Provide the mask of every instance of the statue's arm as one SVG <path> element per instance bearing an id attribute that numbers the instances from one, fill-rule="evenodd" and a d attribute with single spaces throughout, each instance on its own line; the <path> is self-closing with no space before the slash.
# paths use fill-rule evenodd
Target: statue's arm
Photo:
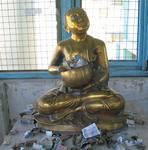
<path id="1" fill-rule="evenodd" d="M 109 79 L 109 73 L 108 60 L 106 47 L 104 42 L 101 41 L 98 45 L 97 48 L 98 62 L 98 66 L 100 71 L 98 72 L 100 72 L 99 83 L 103 84 L 107 84 Z"/>
<path id="2" fill-rule="evenodd" d="M 55 52 L 52 59 L 49 68 L 48 66 L 48 71 L 52 74 L 59 74 L 61 70 L 60 69 L 60 64 L 62 61 L 63 54 L 62 50 L 62 46 L 58 45 L 57 46 Z"/>

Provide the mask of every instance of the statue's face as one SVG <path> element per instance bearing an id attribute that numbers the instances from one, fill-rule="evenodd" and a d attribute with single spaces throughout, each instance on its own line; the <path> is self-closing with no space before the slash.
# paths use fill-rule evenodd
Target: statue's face
<path id="1" fill-rule="evenodd" d="M 83 9 L 79 8 L 76 8 L 69 10 L 67 14 L 66 15 L 66 29 L 71 32 L 76 33 L 83 33 L 87 31 L 89 27 L 90 23 L 89 25 L 89 20 L 86 13 Z"/>

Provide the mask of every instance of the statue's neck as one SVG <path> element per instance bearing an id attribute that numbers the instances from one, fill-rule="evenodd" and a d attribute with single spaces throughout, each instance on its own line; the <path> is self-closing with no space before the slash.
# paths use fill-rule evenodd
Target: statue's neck
<path id="1" fill-rule="evenodd" d="M 78 42 L 83 41 L 86 39 L 87 35 L 86 33 L 82 34 L 76 34 L 72 33 L 71 37 L 73 40 Z"/>

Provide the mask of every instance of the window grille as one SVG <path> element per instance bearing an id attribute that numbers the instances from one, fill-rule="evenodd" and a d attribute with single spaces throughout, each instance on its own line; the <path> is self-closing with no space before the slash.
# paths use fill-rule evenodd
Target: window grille
<path id="1" fill-rule="evenodd" d="M 108 55 L 109 60 L 137 60 L 137 56 L 138 52 L 137 48 L 137 44 L 138 18 L 138 8 L 139 0 L 90 0 L 92 1 L 86 0 L 82 0 L 82 6 L 86 11 L 90 19 L 90 28 L 88 32 L 91 36 L 92 35 L 97 38 L 101 39 L 106 43 Z"/>
<path id="2" fill-rule="evenodd" d="M 55 0 L 1 0 L 0 5 L 0 71 L 23 70 L 42 70 L 47 69 L 54 51 L 57 41 L 56 17 L 56 4 Z"/>

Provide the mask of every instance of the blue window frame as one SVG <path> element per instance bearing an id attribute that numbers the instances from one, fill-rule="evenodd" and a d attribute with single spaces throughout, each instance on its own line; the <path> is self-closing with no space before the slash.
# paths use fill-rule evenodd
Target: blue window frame
<path id="1" fill-rule="evenodd" d="M 115 76 L 121 76 L 119 77 L 126 76 L 148 76 L 148 1 L 146 0 L 139 0 L 139 5 L 138 28 L 138 51 L 137 60 L 133 60 L 129 61 L 128 60 L 124 61 L 120 60 L 109 61 L 110 69 L 110 76 L 114 77 Z M 59 76 L 53 76 L 47 73 L 49 72 L 45 71 L 26 71 L 24 72 L 20 71 L 18 72 L 0 72 L 0 77 L 1 79 L 20 78 L 59 78 Z M 58 40 L 60 40 L 68 38 L 70 36 L 64 29 L 64 16 L 67 11 L 68 10 L 73 7 L 81 7 L 81 0 L 71 0 L 69 1 L 65 0 L 61 0 L 58 4 L 60 12 L 60 16 L 59 16 L 61 21 L 59 29 L 61 37 L 62 38 Z"/>
<path id="2" fill-rule="evenodd" d="M 111 70 L 111 74 L 114 76 L 148 76 L 148 66 L 147 68 L 148 62 L 148 27 L 148 1 L 146 0 L 139 0 L 139 7 L 138 30 L 138 56 L 136 61 L 112 61 L 110 62 Z"/>

